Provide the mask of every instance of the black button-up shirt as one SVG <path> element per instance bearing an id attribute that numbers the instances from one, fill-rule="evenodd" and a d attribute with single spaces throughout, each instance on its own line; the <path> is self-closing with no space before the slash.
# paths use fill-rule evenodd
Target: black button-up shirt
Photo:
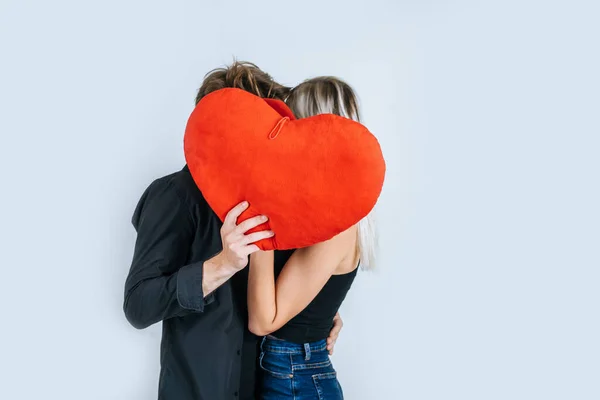
<path id="1" fill-rule="evenodd" d="M 220 234 L 221 222 L 207 204 L 186 167 L 182 171 L 159 179 L 152 183 L 140 199 L 132 220 L 137 236 L 132 265 L 126 281 L 124 307 L 126 317 L 134 327 L 141 329 L 163 320 L 158 398 L 162 400 L 195 400 L 254 399 L 257 350 L 257 338 L 247 330 L 247 267 L 208 296 L 204 296 L 202 287 L 203 263 L 222 250 Z"/>

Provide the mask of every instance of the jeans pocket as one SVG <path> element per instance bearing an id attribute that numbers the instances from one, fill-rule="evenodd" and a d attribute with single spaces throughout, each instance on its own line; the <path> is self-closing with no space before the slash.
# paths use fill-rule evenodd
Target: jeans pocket
<path id="1" fill-rule="evenodd" d="M 281 379 L 290 379 L 294 376 L 291 372 L 291 367 L 289 361 L 286 360 L 287 357 L 284 355 L 276 355 L 272 353 L 266 353 L 263 351 L 260 355 L 259 360 L 259 364 L 261 369 L 270 375 L 276 378 Z"/>
<path id="2" fill-rule="evenodd" d="M 316 374 L 312 376 L 315 387 L 318 394 L 319 400 L 343 400 L 343 393 L 340 385 L 337 379 L 336 372 L 328 372 L 330 373 Z"/>

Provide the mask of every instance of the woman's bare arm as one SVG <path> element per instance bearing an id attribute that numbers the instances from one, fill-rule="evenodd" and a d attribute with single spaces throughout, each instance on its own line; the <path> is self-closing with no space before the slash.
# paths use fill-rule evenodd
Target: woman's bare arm
<path id="1" fill-rule="evenodd" d="M 335 271 L 348 252 L 349 247 L 355 245 L 356 232 L 355 228 L 351 228 L 328 241 L 305 248 L 296 250 L 285 265 L 276 282 L 274 275 L 274 255 L 272 251 L 266 252 L 258 252 L 251 255 L 248 288 L 249 328 L 253 333 L 261 336 L 269 334 L 277 330 L 306 307 L 317 295 Z"/>

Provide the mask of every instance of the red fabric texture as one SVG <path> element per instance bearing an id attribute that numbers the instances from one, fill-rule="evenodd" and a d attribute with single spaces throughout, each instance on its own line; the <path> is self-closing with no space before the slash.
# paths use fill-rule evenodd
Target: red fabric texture
<path id="1" fill-rule="evenodd" d="M 261 98 L 239 89 L 228 88 L 216 91 L 204 97 L 191 114 L 186 129 L 184 141 L 185 157 L 194 180 L 210 206 L 222 221 L 235 205 L 247 199 L 250 205 L 237 222 L 258 215 L 268 215 L 269 221 L 253 230 L 273 229 L 276 236 L 256 243 L 263 250 L 302 248 L 327 240 L 356 224 L 372 210 L 381 192 L 385 173 L 385 162 L 377 139 L 360 123 L 335 115 L 325 114 L 303 119 L 295 119 L 290 109 L 281 101 Z"/>

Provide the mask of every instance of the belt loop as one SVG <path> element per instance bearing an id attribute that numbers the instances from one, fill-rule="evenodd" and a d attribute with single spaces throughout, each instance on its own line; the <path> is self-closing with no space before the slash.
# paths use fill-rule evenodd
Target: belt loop
<path id="1" fill-rule="evenodd" d="M 261 341 L 260 346 L 261 353 L 263 350 L 264 352 L 264 350 L 263 346 L 265 342 L 267 337 L 265 335 Z"/>
<path id="2" fill-rule="evenodd" d="M 305 357 L 305 361 L 309 361 L 311 357 L 311 353 L 310 344 L 308 343 L 304 343 Z"/>

